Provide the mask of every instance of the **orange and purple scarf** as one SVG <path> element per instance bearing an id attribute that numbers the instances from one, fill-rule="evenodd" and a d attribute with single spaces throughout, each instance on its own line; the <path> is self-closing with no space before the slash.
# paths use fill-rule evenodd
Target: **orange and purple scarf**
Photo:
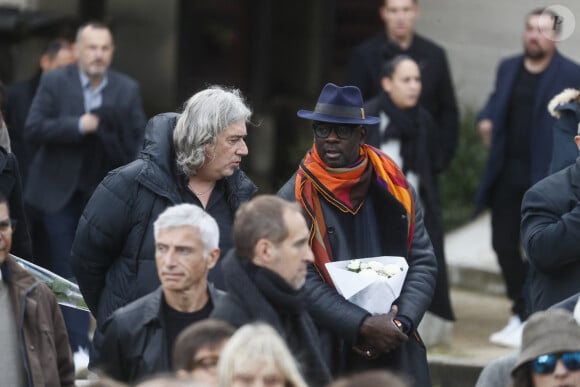
<path id="1" fill-rule="evenodd" d="M 325 264 L 333 261 L 332 252 L 320 200 L 321 196 L 340 211 L 356 215 L 364 203 L 364 198 L 367 194 L 368 186 L 365 182 L 371 171 L 370 167 L 374 170 L 377 182 L 403 205 L 407 213 L 408 225 L 408 250 L 411 246 L 414 230 L 414 204 L 411 190 L 402 172 L 390 158 L 372 146 L 364 144 L 360 149 L 360 158 L 354 166 L 345 168 L 331 168 L 325 165 L 314 146 L 308 153 L 300 165 L 297 175 L 295 187 L 295 197 L 305 210 L 312 222 L 310 233 L 310 243 L 315 259 L 315 265 L 324 280 L 332 285 L 332 281 L 326 269 Z"/>

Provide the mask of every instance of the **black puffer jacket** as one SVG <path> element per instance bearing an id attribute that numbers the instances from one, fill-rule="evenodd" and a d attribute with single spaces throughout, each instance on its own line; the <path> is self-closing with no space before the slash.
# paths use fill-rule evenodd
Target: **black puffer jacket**
<path id="1" fill-rule="evenodd" d="M 79 286 L 89 308 L 96 318 L 99 328 L 111 313 L 120 307 L 156 289 L 160 284 L 155 266 L 153 224 L 160 213 L 170 206 L 185 202 L 180 192 L 172 138 L 172 133 L 179 115 L 174 113 L 165 113 L 153 117 L 149 122 L 146 129 L 145 147 L 139 158 L 131 163 L 110 172 L 97 188 L 87 205 L 80 220 L 72 250 L 72 264 Z M 227 202 L 233 214 L 242 202 L 249 200 L 258 189 L 240 169 L 224 180 L 223 185 Z M 218 223 L 231 220 L 215 219 Z"/>

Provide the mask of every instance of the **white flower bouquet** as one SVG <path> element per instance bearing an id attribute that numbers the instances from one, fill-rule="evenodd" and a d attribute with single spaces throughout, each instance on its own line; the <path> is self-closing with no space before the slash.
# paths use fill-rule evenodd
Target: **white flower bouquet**
<path id="1" fill-rule="evenodd" d="M 12 255 L 16 262 L 39 281 L 47 285 L 55 295 L 59 304 L 86 311 L 89 311 L 77 284 L 62 277 L 48 270 L 19 257 Z"/>
<path id="2" fill-rule="evenodd" d="M 326 263 L 326 267 L 338 292 L 349 301 L 363 308 L 373 314 L 379 314 L 388 313 L 394 300 L 399 296 L 408 270 L 408 265 L 404 257 L 388 256 L 376 257 Z"/>

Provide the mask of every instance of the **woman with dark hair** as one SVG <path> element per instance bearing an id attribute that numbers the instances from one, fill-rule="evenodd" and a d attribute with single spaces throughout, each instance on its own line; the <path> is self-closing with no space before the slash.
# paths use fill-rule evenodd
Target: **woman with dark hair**
<path id="1" fill-rule="evenodd" d="M 392 158 L 404 172 L 408 181 L 412 184 L 418 193 L 424 209 L 426 227 L 432 242 L 438 265 L 437 281 L 433 298 L 429 311 L 443 319 L 453 321 L 454 317 L 449 295 L 443 240 L 444 236 L 443 232 L 437 175 L 444 168 L 443 153 L 444 145 L 437 131 L 437 127 L 428 111 L 418 103 L 422 87 L 420 70 L 418 65 L 410 56 L 400 55 L 383 64 L 382 71 L 381 85 L 384 92 L 365 103 L 366 114 L 380 117 L 380 121 L 377 125 L 368 127 L 366 143 L 380 149 Z"/>

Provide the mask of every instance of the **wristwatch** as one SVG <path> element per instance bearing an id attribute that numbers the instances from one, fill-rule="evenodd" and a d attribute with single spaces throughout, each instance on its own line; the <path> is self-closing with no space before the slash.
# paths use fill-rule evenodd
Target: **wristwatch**
<path id="1" fill-rule="evenodd" d="M 405 326 L 401 321 L 397 319 L 393 319 L 393 322 L 398 329 L 403 333 L 406 335 L 409 335 L 408 330 L 409 332 L 409 327 Z"/>

